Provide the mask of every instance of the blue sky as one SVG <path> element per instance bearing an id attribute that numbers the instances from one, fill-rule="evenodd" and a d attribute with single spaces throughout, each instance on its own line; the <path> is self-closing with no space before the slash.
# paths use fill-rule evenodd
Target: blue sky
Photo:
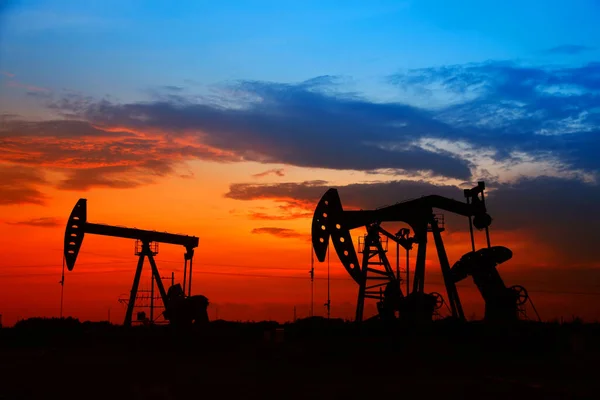
<path id="1" fill-rule="evenodd" d="M 21 81 L 40 87 L 80 91 L 97 96 L 108 94 L 127 101 L 143 98 L 146 90 L 159 85 L 185 85 L 187 80 L 208 84 L 240 79 L 282 82 L 296 82 L 323 75 L 340 75 L 349 77 L 374 96 L 386 91 L 377 84 L 382 77 L 398 70 L 494 60 L 520 60 L 531 63 L 578 63 L 598 57 L 598 49 L 593 49 L 600 40 L 600 29 L 596 28 L 600 5 L 594 1 L 459 1 L 455 2 L 423 0 L 412 1 L 122 1 L 15 1 L 4 11 L 0 61 L 0 69 L 16 74 Z M 590 47 L 579 54 L 545 53 L 548 49 L 565 45 Z"/>

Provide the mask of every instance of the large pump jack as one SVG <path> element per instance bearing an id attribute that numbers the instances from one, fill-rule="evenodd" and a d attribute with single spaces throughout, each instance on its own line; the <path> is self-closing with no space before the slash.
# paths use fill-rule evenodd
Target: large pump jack
<path id="1" fill-rule="evenodd" d="M 64 239 L 64 257 L 68 271 L 73 270 L 85 234 L 92 234 L 131 239 L 136 239 L 135 254 L 139 257 L 124 321 L 124 326 L 131 326 L 133 313 L 144 261 L 147 256 L 151 267 L 152 275 L 160 294 L 165 310 L 162 315 L 173 325 L 182 326 L 188 326 L 193 323 L 200 324 L 208 322 L 207 308 L 209 303 L 207 297 L 200 295 L 191 295 L 192 271 L 192 264 L 194 249 L 198 247 L 199 241 L 198 237 L 124 227 L 99 224 L 87 222 L 87 199 L 79 199 L 73 209 L 67 222 Z M 154 258 L 158 251 L 158 243 L 165 243 L 185 246 L 186 251 L 184 258 L 184 272 L 183 287 L 179 284 L 172 285 L 166 292 Z M 185 295 L 188 260 L 189 262 L 189 278 L 187 282 L 188 295 Z"/>
<path id="2" fill-rule="evenodd" d="M 356 314 L 357 323 L 363 320 L 365 298 L 378 299 L 379 318 L 386 320 L 393 319 L 397 312 L 402 320 L 414 322 L 430 320 L 443 301 L 439 293 L 424 293 L 426 252 L 428 231 L 433 234 L 447 295 L 447 303 L 453 317 L 461 320 L 465 318 L 455 283 L 471 275 L 485 302 L 485 319 L 489 321 L 515 321 L 523 311 L 522 307 L 529 298 L 525 289 L 520 286 L 506 287 L 496 269 L 498 265 L 512 258 L 512 253 L 507 247 L 490 245 L 489 229 L 492 219 L 486 210 L 484 194 L 485 184 L 480 181 L 476 187 L 464 191 L 466 203 L 436 195 L 430 195 L 374 210 L 344 211 L 337 189 L 329 189 L 323 196 L 316 207 L 312 223 L 312 243 L 319 262 L 325 261 L 331 237 L 336 252 L 346 270 L 359 286 Z M 441 235 L 442 228 L 433 209 L 439 209 L 468 217 L 471 236 L 472 251 L 465 254 L 451 269 Z M 412 291 L 405 295 L 401 289 L 399 276 L 393 272 L 382 245 L 381 234 L 397 243 L 408 251 L 417 243 L 417 256 Z M 361 252 L 364 256 L 360 264 L 349 231 L 364 226 L 367 231 Z M 405 222 L 413 229 L 414 237 L 408 237 L 406 229 L 395 236 L 381 227 L 382 222 Z M 473 226 L 479 230 L 485 229 L 488 247 L 475 251 Z"/>

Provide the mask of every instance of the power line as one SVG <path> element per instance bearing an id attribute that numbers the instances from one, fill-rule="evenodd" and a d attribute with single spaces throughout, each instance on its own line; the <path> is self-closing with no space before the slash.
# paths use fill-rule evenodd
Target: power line
<path id="1" fill-rule="evenodd" d="M 298 279 L 305 280 L 306 278 L 302 276 L 287 275 L 259 274 L 244 273 L 201 270 L 197 273 L 211 275 L 237 276 L 261 278 Z M 220 263 L 207 263 L 206 266 L 216 266 L 252 269 L 264 269 L 290 271 L 299 271 L 299 269 L 293 269 L 282 267 L 277 267 L 253 265 L 226 264 Z M 555 290 L 541 289 L 528 289 L 528 292 L 533 293 L 560 294 L 577 295 L 600 296 L 600 291 L 589 292 L 581 291 Z M 25 274 L 21 273 L 13 274 L 1 274 L 0 278 L 15 278 L 39 276 L 55 276 L 57 273 L 31 273 Z M 93 270 L 84 270 L 84 274 L 128 273 L 129 270 L 114 269 L 101 271 Z M 127 261 L 110 261 L 81 263 L 80 266 L 119 264 L 131 263 L 131 259 Z M 49 267 L 58 266 L 55 264 L 39 264 L 35 265 L 21 265 L 5 266 L 2 268 L 30 268 Z M 314 279 L 323 280 L 327 279 L 339 281 L 354 281 L 349 277 L 345 278 L 337 277 L 316 277 L 315 275 Z M 469 290 L 476 290 L 476 288 L 459 284 L 457 287 Z M 427 284 L 432 285 L 443 285 L 443 282 L 436 282 L 428 281 Z M 180 261 L 172 260 L 160 260 L 161 262 L 174 263 L 180 263 Z M 533 280 L 528 280 L 528 282 L 535 283 L 542 283 L 544 282 Z M 125 257 L 112 257 L 117 258 L 125 259 Z M 171 268 L 167 270 L 173 271 Z"/>

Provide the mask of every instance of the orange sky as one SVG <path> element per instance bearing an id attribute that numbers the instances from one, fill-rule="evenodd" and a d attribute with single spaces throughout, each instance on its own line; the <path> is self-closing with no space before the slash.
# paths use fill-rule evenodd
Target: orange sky
<path id="1" fill-rule="evenodd" d="M 272 174 L 258 178 L 252 176 L 272 167 L 253 163 L 224 164 L 209 162 L 191 162 L 187 170 L 194 178 L 168 177 L 156 183 L 128 189 L 96 188 L 87 191 L 43 190 L 50 200 L 44 205 L 19 204 L 2 206 L 3 220 L 0 232 L 3 258 L 1 262 L 0 301 L 4 324 L 11 324 L 20 318 L 59 315 L 63 227 L 74 204 L 81 197 L 88 198 L 88 221 L 188 234 L 200 237 L 200 244 L 195 254 L 193 292 L 207 296 L 211 302 L 210 317 L 245 320 L 279 319 L 291 320 L 295 305 L 298 317 L 308 316 L 310 299 L 310 245 L 308 241 L 311 216 L 287 220 L 256 220 L 249 217 L 250 212 L 277 213 L 278 203 L 272 199 L 242 201 L 224 197 L 233 182 L 289 182 L 317 177 L 344 185 L 356 179 L 352 174 L 273 166 L 284 170 L 283 176 Z M 136 263 L 133 240 L 86 235 L 74 271 L 65 273 L 64 314 L 86 320 L 107 319 L 109 310 L 112 322 L 121 322 L 126 308 L 117 299 L 129 292 Z M 579 307 L 578 314 L 588 318 L 596 318 L 593 309 L 580 309 L 581 305 L 594 300 L 593 296 L 536 292 L 551 289 L 556 282 L 540 282 L 541 275 L 534 267 L 520 272 L 518 266 L 551 264 L 552 253 L 533 238 L 511 231 L 497 231 L 491 227 L 492 243 L 509 247 L 514 251 L 514 258 L 499 268 L 508 284 L 521 284 L 531 289 L 532 298 L 543 318 L 570 317 Z M 334 256 L 330 260 L 332 317 L 353 318 L 357 288 Z M 463 226 L 448 226 L 443 235 L 451 264 L 470 249 L 466 221 Z M 171 245 L 161 245 L 157 260 L 162 276 L 175 272 L 176 281 L 181 281 L 184 249 Z M 459 288 L 467 316 L 480 316 L 484 305 L 470 280 L 460 284 Z M 324 303 L 327 297 L 327 264 L 316 262 L 315 315 L 325 315 Z M 431 242 L 428 248 L 428 267 L 427 290 L 444 292 L 434 247 Z M 282 238 L 265 234 L 252 234 L 252 229 L 262 227 L 290 228 L 298 237 Z M 37 218 L 55 218 L 49 226 L 20 225 L 16 223 Z M 150 287 L 147 268 L 140 289 Z M 560 290 L 586 291 L 580 287 L 561 285 Z M 477 232 L 477 246 L 484 246 L 484 233 Z M 389 256 L 395 266 L 395 246 L 390 244 Z M 361 231 L 356 229 L 353 233 L 355 244 Z M 366 308 L 370 314 L 374 313 L 374 303 Z M 402 251 L 401 266 L 406 261 Z"/>
<path id="2" fill-rule="evenodd" d="M 385 5 L 362 1 L 347 8 L 329 4 L 291 6 L 285 0 L 262 6 L 213 2 L 171 2 L 168 6 L 138 8 L 130 2 L 31 2 L 8 7 L 0 16 L 0 310 L 4 324 L 12 325 L 18 318 L 59 315 L 62 250 L 65 223 L 78 198 L 87 198 L 89 221 L 195 235 L 201 239 L 195 258 L 193 292 L 210 298 L 210 318 L 240 319 L 292 319 L 295 305 L 299 317 L 308 315 L 310 297 L 308 237 L 313 209 L 328 187 L 338 187 L 344 207 L 369 209 L 432 193 L 464 201 L 462 190 L 485 179 L 493 245 L 512 248 L 515 257 L 499 267 L 506 284 L 526 286 L 543 319 L 577 316 L 592 320 L 600 318 L 600 248 L 598 241 L 600 190 L 599 50 L 593 32 L 600 32 L 589 5 L 530 7 L 450 7 L 443 11 L 424 2 Z M 64 314 L 88 320 L 110 319 L 121 323 L 125 309 L 118 299 L 129 292 L 136 264 L 133 240 L 86 236 L 76 267 L 66 275 Z M 353 318 L 357 288 L 334 256 L 331 260 L 332 316 Z M 467 220 L 448 214 L 444 237 L 451 264 L 470 249 Z M 161 273 L 181 279 L 184 249 L 163 244 L 157 259 Z M 480 316 L 484 305 L 469 278 L 459 288 L 467 315 Z M 315 313 L 323 316 L 327 297 L 326 264 L 316 264 Z M 427 290 L 443 291 L 435 252 L 429 243 Z M 528 22 L 524 25 L 486 23 L 489 14 Z M 478 231 L 477 245 L 484 246 L 484 235 Z M 352 232 L 355 244 L 362 232 Z M 141 286 L 150 282 L 147 272 Z"/>

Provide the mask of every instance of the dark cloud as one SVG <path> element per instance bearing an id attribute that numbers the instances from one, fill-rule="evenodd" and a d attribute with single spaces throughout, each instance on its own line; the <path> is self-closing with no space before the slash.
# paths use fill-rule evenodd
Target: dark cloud
<path id="1" fill-rule="evenodd" d="M 206 145 L 236 154 L 250 161 L 290 164 L 305 167 L 317 167 L 337 169 L 366 170 L 389 168 L 411 171 L 428 171 L 434 174 L 465 179 L 470 176 L 469 163 L 452 155 L 434 153 L 414 145 L 415 138 L 433 132 L 449 132 L 453 129 L 445 124 L 434 120 L 428 112 L 400 104 L 377 104 L 352 96 L 316 90 L 323 85 L 322 78 L 294 85 L 260 82 L 241 82 L 229 90 L 235 98 L 223 98 L 216 100 L 234 107 L 208 101 L 200 102 L 184 96 L 172 95 L 153 102 L 129 104 L 118 104 L 104 100 L 95 103 L 84 97 L 64 98 L 53 103 L 52 107 L 70 115 L 76 115 L 98 126 L 120 126 L 142 131 L 158 130 L 172 133 L 196 132 L 198 141 Z"/>
<path id="2" fill-rule="evenodd" d="M 257 178 L 261 178 L 272 174 L 281 177 L 285 176 L 285 174 L 284 169 L 280 168 L 278 169 L 272 169 L 259 173 L 253 175 L 253 177 Z"/>
<path id="3" fill-rule="evenodd" d="M 48 184 L 42 172 L 35 169 L 21 166 L 6 165 L 0 164 L 0 205 L 31 204 L 41 205 L 46 204 L 47 196 L 38 189 L 38 186 Z"/>
<path id="4" fill-rule="evenodd" d="M 272 227 L 262 227 L 260 228 L 254 228 L 250 233 L 257 234 L 267 234 L 281 238 L 303 239 L 308 240 L 310 239 L 310 235 L 300 233 L 292 229 Z"/>
<path id="5" fill-rule="evenodd" d="M 430 194 L 437 194 L 459 200 L 464 200 L 462 190 L 454 186 L 439 186 L 423 181 L 398 180 L 378 183 L 360 183 L 341 186 L 336 186 L 344 208 L 354 208 L 371 209 Z M 239 200 L 251 200 L 268 199 L 286 203 L 298 208 L 304 207 L 309 210 L 313 210 L 320 198 L 331 186 L 325 181 L 309 181 L 298 183 L 256 184 L 239 183 L 230 185 L 230 190 L 225 195 L 226 197 Z"/>
<path id="6" fill-rule="evenodd" d="M 524 237 L 528 237 L 533 246 L 541 244 L 547 249 L 552 249 L 556 265 L 583 266 L 600 262 L 600 247 L 596 245 L 597 239 L 596 229 L 600 224 L 600 214 L 595 211 L 600 203 L 600 186 L 590 185 L 577 181 L 558 178 L 542 177 L 540 178 L 523 180 L 515 184 L 495 184 L 491 186 L 487 196 L 488 211 L 493 218 L 492 232 L 496 229 L 516 232 Z M 464 201 L 463 191 L 454 186 L 440 186 L 421 181 L 395 181 L 391 182 L 351 184 L 337 187 L 344 209 L 371 209 L 426 195 L 435 194 Z M 233 184 L 226 196 L 239 200 L 268 199 L 284 203 L 289 202 L 296 207 L 304 206 L 307 211 L 313 211 L 320 197 L 331 187 L 325 181 L 314 182 L 271 184 L 260 185 L 254 184 Z M 463 218 L 441 210 L 445 215 L 446 223 L 455 231 L 466 231 L 468 226 Z M 545 249 L 531 248 L 531 254 L 539 254 Z"/>
<path id="7" fill-rule="evenodd" d="M 161 177 L 173 173 L 173 168 L 169 163 L 165 163 L 149 161 L 138 167 L 122 166 L 115 166 L 92 168 L 77 169 L 69 170 L 66 178 L 58 182 L 57 187 L 63 190 L 87 190 L 93 187 L 102 187 L 120 189 L 132 188 L 153 183 L 155 177 Z"/>
<path id="8" fill-rule="evenodd" d="M 40 218 L 35 218 L 27 220 L 12 222 L 6 221 L 5 223 L 12 225 L 20 225 L 36 227 L 54 227 L 61 226 L 62 224 L 61 220 L 57 218 L 53 217 L 42 217 Z"/>
<path id="9" fill-rule="evenodd" d="M 422 89 L 425 95 L 435 87 L 465 98 L 460 103 L 429 110 L 398 103 L 380 103 L 367 100 L 354 93 L 341 93 L 336 77 L 324 76 L 294 84 L 248 81 L 235 82 L 210 95 L 199 96 L 183 95 L 179 90 L 163 88 L 164 94 L 147 102 L 121 104 L 109 99 L 99 100 L 79 94 L 54 97 L 48 106 L 65 116 L 65 120 L 34 122 L 8 120 L 0 131 L 0 157 L 11 162 L 55 168 L 88 169 L 84 172 L 69 172 L 60 188 L 88 187 L 87 182 L 109 187 L 131 187 L 153 182 L 155 178 L 178 173 L 174 170 L 187 160 L 198 159 L 225 162 L 250 161 L 342 170 L 357 170 L 423 178 L 442 177 L 472 180 L 472 173 L 477 166 L 477 177 L 486 176 L 488 182 L 499 178 L 486 170 L 477 157 L 482 151 L 494 153 L 494 160 L 507 166 L 529 160 L 550 163 L 556 172 L 566 175 L 576 172 L 577 176 L 598 177 L 600 160 L 596 155 L 600 142 L 600 62 L 576 67 L 525 67 L 506 61 L 417 69 L 393 76 L 388 80 L 399 87 Z M 465 143 L 472 148 L 468 153 L 450 151 L 441 145 L 434 149 L 424 148 L 421 139 L 442 139 L 451 144 Z M 149 162 L 157 162 L 155 167 L 144 166 Z"/>
<path id="10" fill-rule="evenodd" d="M 463 95 L 466 101 L 436 111 L 436 118 L 454 127 L 453 132 L 435 132 L 430 136 L 452 140 L 462 140 L 478 148 L 495 150 L 497 160 L 506 160 L 512 151 L 522 151 L 542 161 L 550 155 L 557 158 L 567 168 L 583 169 L 597 175 L 600 163 L 595 150 L 600 147 L 600 62 L 576 67 L 525 67 L 509 62 L 489 62 L 480 64 L 472 64 L 420 69 L 394 75 L 389 78 L 390 82 L 403 88 L 418 87 L 426 92 L 437 86 L 455 95 Z"/>
<path id="11" fill-rule="evenodd" d="M 579 264 L 596 263 L 600 262 L 600 248 L 597 244 L 598 240 L 597 228 L 600 224 L 600 213 L 596 212 L 600 201 L 600 187 L 566 179 L 546 177 L 526 179 L 511 185 L 502 185 L 489 195 L 491 212 L 495 215 L 494 226 L 500 229 L 520 230 L 529 234 L 532 239 L 554 248 L 557 257 L 556 262 L 565 265 L 575 266 Z"/>
<path id="12" fill-rule="evenodd" d="M 180 92 L 184 90 L 184 88 L 183 87 L 168 85 L 164 86 L 162 86 L 163 89 L 169 91 L 176 92 Z"/>
<path id="13" fill-rule="evenodd" d="M 594 50 L 594 48 L 586 46 L 578 45 L 560 45 L 546 50 L 546 53 L 553 54 L 557 54 L 576 55 L 588 51 Z"/>
<path id="14" fill-rule="evenodd" d="M 258 184 L 254 184 L 238 183 L 230 185 L 229 192 L 225 193 L 225 197 L 237 200 L 248 200 L 269 199 L 294 205 L 301 208 L 304 206 L 310 206 L 315 199 L 319 199 L 324 192 L 324 188 L 327 183 L 327 181 L 317 180 L 298 183 Z"/>

